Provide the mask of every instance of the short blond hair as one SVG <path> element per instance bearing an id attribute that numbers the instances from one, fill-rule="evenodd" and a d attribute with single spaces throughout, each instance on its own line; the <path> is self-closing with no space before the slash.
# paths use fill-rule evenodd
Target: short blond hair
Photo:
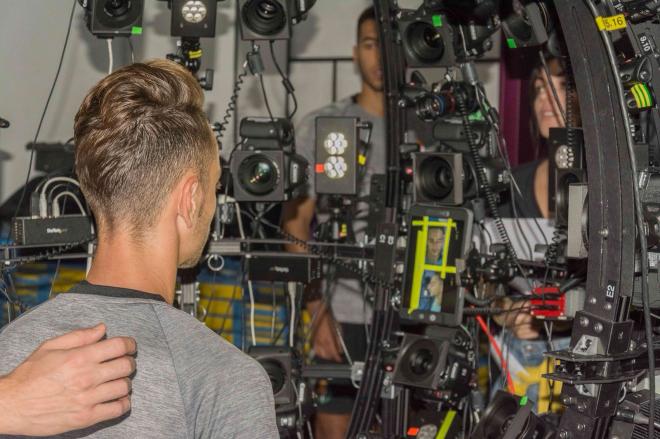
<path id="1" fill-rule="evenodd" d="M 217 156 L 217 145 L 203 109 L 203 92 L 194 76 L 181 66 L 171 61 L 158 59 L 144 63 L 137 63 L 119 69 L 103 79 L 91 89 L 84 99 L 75 118 L 74 128 L 75 144 L 75 169 L 82 191 L 98 222 L 112 230 L 118 220 L 139 233 L 154 223 L 169 192 L 186 171 L 193 169 L 204 182 L 209 159 Z"/>

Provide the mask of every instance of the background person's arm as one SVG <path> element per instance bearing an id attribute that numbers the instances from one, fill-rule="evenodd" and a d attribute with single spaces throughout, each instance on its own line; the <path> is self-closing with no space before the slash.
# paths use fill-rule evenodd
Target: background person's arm
<path id="1" fill-rule="evenodd" d="M 117 337 L 101 341 L 106 331 L 105 325 L 100 324 L 92 328 L 77 330 L 45 342 L 11 373 L 0 378 L 0 434 L 40 436 L 52 435 L 87 427 L 122 415 L 130 409 L 130 376 L 135 370 L 135 360 L 130 356 L 136 352 L 136 342 L 130 337 Z"/>
<path id="2" fill-rule="evenodd" d="M 535 319 L 528 309 L 531 305 L 529 301 L 512 301 L 509 297 L 504 297 L 498 301 L 494 302 L 493 306 L 507 310 L 507 312 L 495 315 L 493 319 L 497 324 L 510 330 L 517 338 L 525 340 L 536 339 L 540 333 L 535 323 Z"/>
<path id="3" fill-rule="evenodd" d="M 312 330 L 312 343 L 315 354 L 321 358 L 338 362 L 342 361 L 342 349 L 338 338 L 336 324 L 329 308 L 319 297 L 306 301 L 306 309 L 314 319 Z M 282 227 L 285 231 L 299 239 L 306 241 L 310 241 L 310 230 L 316 207 L 316 200 L 311 197 L 306 197 L 292 200 L 284 205 Z M 296 244 L 291 244 L 286 246 L 287 251 L 305 253 L 306 249 Z"/>

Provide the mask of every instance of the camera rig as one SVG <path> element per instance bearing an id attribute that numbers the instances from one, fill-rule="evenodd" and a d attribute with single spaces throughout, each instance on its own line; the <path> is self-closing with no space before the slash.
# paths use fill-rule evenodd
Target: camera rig
<path id="1" fill-rule="evenodd" d="M 653 182 L 657 177 L 657 111 L 651 90 L 656 90 L 657 63 L 646 69 L 647 56 L 655 53 L 659 27 L 656 20 L 659 5 L 652 2 L 603 2 L 558 0 L 554 2 L 558 21 L 556 25 L 566 36 L 566 48 L 579 99 L 588 178 L 588 228 L 584 245 L 589 249 L 584 308 L 576 313 L 569 350 L 549 353 L 558 361 L 556 369 L 549 377 L 564 383 L 561 400 L 566 409 L 555 432 L 544 424 L 542 432 L 522 428 L 530 423 L 509 423 L 500 437 L 528 437 L 532 434 L 563 438 L 605 437 L 613 431 L 612 420 L 625 418 L 627 413 L 617 407 L 627 388 L 632 390 L 640 375 L 648 374 L 650 393 L 645 408 L 650 436 L 656 427 L 654 374 L 655 350 L 649 312 L 649 283 L 657 290 L 655 273 L 649 274 L 649 264 L 657 270 L 656 258 L 649 259 L 649 249 L 657 251 L 654 213 L 658 195 Z M 390 221 L 397 221 L 397 209 L 401 209 L 399 185 L 400 172 L 393 158 L 403 141 L 406 96 L 402 94 L 406 62 L 411 52 L 404 42 L 412 35 L 422 35 L 421 39 L 429 43 L 428 32 L 407 32 L 403 44 L 392 16 L 399 16 L 390 1 L 375 1 L 379 21 L 387 105 L 387 140 L 390 169 L 386 202 Z M 363 380 L 348 437 L 366 437 L 376 405 L 370 391 L 377 393 L 378 383 L 386 373 L 377 366 L 380 359 L 376 344 L 383 350 L 391 343 L 391 316 L 385 308 L 374 315 L 374 326 L 382 332 L 373 332 Z M 443 113 L 447 99 L 439 92 L 439 98 L 415 99 L 418 116 Z M 635 299 L 643 307 L 645 328 L 643 334 L 634 331 L 629 309 Z M 405 410 L 405 392 L 388 394 L 380 403 L 389 410 Z M 396 437 L 402 430 L 401 419 L 383 419 L 383 437 Z M 428 11 L 440 2 L 424 2 L 429 8 L 415 17 L 428 31 Z M 536 20 L 522 12 L 533 35 L 543 34 Z M 434 63 L 443 58 L 438 45 L 431 42 L 427 48 L 436 48 Z M 391 293 L 381 288 L 376 299 L 391 300 Z M 428 55 L 417 44 L 412 52 Z M 548 10 L 542 2 L 538 10 Z M 466 99 L 458 99 L 465 109 Z M 481 187 L 487 180 L 476 180 Z M 462 67 L 469 80 L 470 71 Z M 515 259 L 508 247 L 508 257 Z M 444 29 L 440 36 L 448 38 Z M 481 422 L 493 419 L 487 416 Z"/>
<path id="2" fill-rule="evenodd" d="M 299 240 L 265 218 L 269 204 L 290 200 L 305 178 L 303 170 L 307 165 L 295 152 L 293 126 L 283 118 L 245 119 L 241 125 L 242 140 L 229 162 L 235 198 L 220 194 L 216 228 L 239 219 L 241 238 L 213 237 L 206 256 L 209 267 L 223 256 L 241 256 L 249 280 L 286 281 L 292 310 L 291 328 L 296 328 L 302 294 L 301 286 L 322 277 L 322 262 L 338 265 L 372 286 L 373 314 L 365 363 L 348 366 L 318 367 L 303 365 L 292 333 L 288 348 L 253 348 L 251 354 L 264 364 L 273 381 L 281 430 L 301 430 L 309 411 L 309 390 L 304 379 L 326 377 L 349 378 L 359 385 L 348 438 L 448 437 L 503 438 L 537 437 L 566 439 L 642 437 L 660 426 L 660 416 L 656 414 L 655 370 L 658 342 L 653 332 L 650 309 L 660 307 L 660 112 L 654 95 L 659 89 L 660 2 L 645 0 L 555 0 L 551 1 L 427 0 L 416 10 L 401 10 L 393 0 L 374 0 L 379 31 L 386 103 L 386 174 L 372 180 L 371 208 L 378 213 L 368 244 L 339 239 L 341 232 L 330 233 L 330 242 Z M 553 152 L 564 161 L 580 143 L 585 165 L 579 182 L 569 180 L 557 185 L 557 204 L 568 229 L 567 258 L 551 257 L 542 262 L 520 259 L 496 210 L 502 193 L 513 191 L 497 111 L 489 104 L 472 62 L 491 49 L 491 36 L 501 27 L 509 48 L 544 46 L 555 55 L 563 50 L 579 102 L 581 126 L 579 132 L 566 108 L 567 127 Z M 517 277 L 535 276 L 551 280 L 532 289 L 532 310 L 538 318 L 566 317 L 564 292 L 584 284 L 585 300 L 575 308 L 569 349 L 546 353 L 557 361 L 549 378 L 563 383 L 560 401 L 566 408 L 558 421 L 533 414 L 528 399 L 498 393 L 487 409 L 475 386 L 476 336 L 479 327 L 490 336 L 482 316 L 502 313 L 489 298 L 474 294 L 481 282 L 505 284 Z M 433 320 L 428 313 L 414 323 L 406 318 L 403 279 L 411 275 L 403 247 L 410 246 L 414 220 L 405 217 L 423 205 L 429 222 L 440 220 L 448 233 L 452 209 L 468 209 L 470 220 L 482 227 L 489 216 L 501 241 L 486 253 L 476 249 L 457 255 L 454 267 L 460 303 L 451 319 Z M 240 0 L 241 28 L 245 40 L 290 39 L 290 25 L 300 19 L 314 2 Z M 71 239 L 36 242 L 61 246 L 37 255 L 24 255 L 24 249 L 38 245 L 28 239 L 50 228 L 48 206 L 42 218 L 18 218 L 14 226 L 17 245 L 0 247 L 3 266 L 49 257 L 91 241 L 90 218 L 59 216 L 59 222 L 85 231 Z M 368 125 L 352 118 L 316 128 L 333 142 L 313 169 L 324 182 L 323 192 L 332 195 L 331 179 L 344 176 L 336 148 L 348 151 L 345 162 L 354 167 L 359 163 L 358 131 Z M 173 28 L 183 40 L 181 62 L 194 72 L 199 69 L 198 37 L 210 36 L 211 26 L 199 21 L 192 30 L 173 18 Z M 242 229 L 240 203 L 256 203 L 255 230 L 265 227 L 280 235 L 273 240 L 247 236 Z M 412 68 L 440 68 L 447 71 L 444 81 L 429 85 L 421 73 L 407 71 Z M 305 254 L 281 253 L 279 246 L 293 243 L 309 251 Z M 352 168 L 343 195 L 356 192 Z M 579 274 L 565 259 L 586 259 Z M 330 137 L 335 127 L 346 127 L 349 137 Z M 555 241 L 546 250 L 557 255 L 564 251 Z M 643 327 L 635 324 L 631 313 L 643 314 Z M 332 218 L 338 230 L 347 225 L 340 216 Z M 188 3 L 170 0 L 177 13 Z M 194 292 L 186 291 L 186 305 L 194 304 Z M 405 134 L 412 127 L 419 137 L 413 142 Z M 376 418 L 382 421 L 377 434 L 372 428 Z M 334 167 L 326 168 L 320 160 L 331 160 Z"/>

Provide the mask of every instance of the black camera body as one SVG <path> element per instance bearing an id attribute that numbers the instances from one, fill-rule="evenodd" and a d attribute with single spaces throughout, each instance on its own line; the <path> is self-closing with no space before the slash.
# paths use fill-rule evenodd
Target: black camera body
<path id="1" fill-rule="evenodd" d="M 99 38 L 111 38 L 119 36 L 127 37 L 142 32 L 142 21 L 144 5 L 144 0 L 135 0 L 131 1 L 125 0 L 87 0 L 82 2 L 85 12 L 85 19 L 87 27 L 92 34 Z"/>
<path id="2" fill-rule="evenodd" d="M 442 14 L 433 12 L 425 8 L 421 8 L 415 11 L 409 10 L 401 11 L 401 15 L 398 21 L 399 28 L 408 67 L 450 67 L 456 65 L 457 61 L 454 51 L 455 37 L 453 28 Z"/>
<path id="3" fill-rule="evenodd" d="M 271 118 L 245 118 L 241 121 L 240 134 L 242 141 L 238 149 L 233 154 L 230 165 L 235 199 L 240 202 L 271 202 L 286 201 L 296 189 L 307 181 L 307 173 L 308 163 L 304 158 L 296 154 L 293 145 L 293 127 L 289 119 Z"/>
<path id="4" fill-rule="evenodd" d="M 569 203 L 569 190 L 571 185 L 587 182 L 586 167 L 584 156 L 584 144 L 582 130 L 577 128 L 550 128 L 549 166 L 550 207 L 555 216 L 556 221 L 558 225 L 567 225 L 569 217 L 568 213 Z"/>
<path id="5" fill-rule="evenodd" d="M 460 329 L 434 328 L 437 333 L 424 335 L 405 333 L 399 353 L 397 357 L 394 371 L 393 382 L 404 386 L 437 391 L 444 401 L 454 404 L 469 393 L 474 377 L 474 370 L 472 363 L 474 356 L 474 347 L 469 337 Z"/>
<path id="6" fill-rule="evenodd" d="M 461 154 L 453 153 L 421 152 L 412 154 L 413 172 L 413 200 L 414 204 L 425 203 L 436 203 L 442 205 L 453 205 L 458 206 L 462 205 L 464 200 L 463 195 L 464 182 L 463 167 L 463 158 Z"/>
<path id="7" fill-rule="evenodd" d="M 259 362 L 266 372 L 271 382 L 276 410 L 278 414 L 289 412 L 296 409 L 296 382 L 299 377 L 301 364 L 299 359 L 295 353 L 291 348 L 282 346 L 250 346 L 248 353 L 250 356 Z"/>
<path id="8" fill-rule="evenodd" d="M 243 41 L 266 40 L 285 40 L 291 38 L 292 6 L 290 0 L 238 0 L 238 7 L 240 18 L 240 25 L 241 37 Z"/>

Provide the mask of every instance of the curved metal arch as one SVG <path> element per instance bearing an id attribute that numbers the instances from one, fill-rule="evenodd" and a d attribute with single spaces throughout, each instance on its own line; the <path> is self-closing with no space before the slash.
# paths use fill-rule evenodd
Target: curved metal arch
<path id="1" fill-rule="evenodd" d="M 586 0 L 555 0 L 555 5 L 566 42 L 578 94 L 585 143 L 588 178 L 589 250 L 587 281 L 587 297 L 583 311 L 575 318 L 570 347 L 574 349 L 581 335 L 587 334 L 599 337 L 598 331 L 593 331 L 594 321 L 614 323 L 627 319 L 629 298 L 633 289 L 635 252 L 635 222 L 633 188 L 635 183 L 624 120 L 628 110 L 620 107 L 615 77 L 608 58 L 607 51 Z M 603 402 L 612 394 L 617 395 L 622 384 L 614 383 L 600 386 L 597 395 L 579 410 L 574 406 L 568 407 L 561 420 L 560 429 L 570 431 L 572 439 L 604 437 L 615 407 L 603 406 Z M 605 343 L 603 348 L 606 354 L 619 353 L 626 349 L 628 341 L 624 343 Z M 572 398 L 579 396 L 574 386 L 565 386 L 562 395 Z M 586 327 L 581 327 L 580 317 L 585 317 L 589 323 Z M 582 427 L 575 431 L 574 426 Z"/>

